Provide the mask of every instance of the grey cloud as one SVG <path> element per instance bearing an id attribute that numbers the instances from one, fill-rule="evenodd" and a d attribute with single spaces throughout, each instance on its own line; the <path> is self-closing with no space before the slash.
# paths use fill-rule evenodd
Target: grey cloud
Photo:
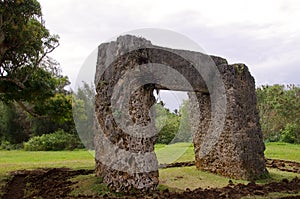
<path id="1" fill-rule="evenodd" d="M 69 1 L 69 3 L 57 3 L 56 7 L 52 4 L 52 9 L 56 8 L 58 12 L 44 12 L 45 16 L 46 24 L 53 33 L 58 33 L 61 37 L 61 50 L 58 49 L 60 62 L 64 64 L 63 67 L 65 73 L 74 77 L 79 69 L 84 60 L 86 55 L 101 43 L 121 33 L 135 29 L 147 27 L 162 28 L 173 30 L 185 35 L 198 43 L 208 54 L 212 54 L 224 57 L 231 63 L 236 62 L 242 62 L 248 65 L 258 84 L 265 83 L 291 83 L 300 84 L 298 79 L 300 60 L 300 35 L 290 34 L 281 35 L 269 30 L 280 30 L 282 24 L 272 23 L 262 25 L 245 23 L 241 24 L 227 24 L 222 26 L 211 24 L 200 12 L 188 10 L 168 15 L 156 21 L 152 21 L 138 16 L 139 10 L 130 10 L 130 6 L 125 4 L 109 3 L 87 0 L 83 3 L 80 1 Z M 42 7 L 45 3 L 45 10 L 51 4 L 46 1 L 42 1 Z M 289 12 L 291 8 L 283 5 L 282 9 Z M 70 49 L 74 52 L 66 52 Z M 75 83 L 73 77 L 71 82 Z"/>

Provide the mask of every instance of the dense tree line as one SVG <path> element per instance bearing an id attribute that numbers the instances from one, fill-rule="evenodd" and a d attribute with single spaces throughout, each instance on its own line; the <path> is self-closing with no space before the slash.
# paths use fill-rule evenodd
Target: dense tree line
<path id="1" fill-rule="evenodd" d="M 263 133 L 265 141 L 280 141 L 292 143 L 300 143 L 300 87 L 293 85 L 275 85 L 271 86 L 264 86 L 257 88 L 256 93 L 257 93 L 258 107 L 260 114 L 260 121 L 262 128 Z"/>
<path id="2" fill-rule="evenodd" d="M 40 5 L 37 0 L 0 0 L 0 147 L 6 145 L 19 145 L 31 139 L 26 146 L 29 149 L 62 149 L 65 144 L 67 150 L 76 147 L 83 147 L 76 132 L 75 124 L 85 146 L 93 149 L 94 95 L 94 88 L 85 83 L 75 92 L 65 89 L 70 83 L 67 77 L 62 75 L 59 63 L 52 59 L 49 54 L 59 46 L 59 37 L 51 34 L 45 26 Z M 273 85 L 260 87 L 256 89 L 258 104 L 257 104 L 260 114 L 260 121 L 265 141 L 280 141 L 294 143 L 300 143 L 300 88 L 296 86 Z M 189 123 L 189 101 L 185 100 L 178 111 L 172 112 L 165 108 L 163 102 L 156 103 L 156 126 L 159 131 L 157 143 L 163 143 L 186 142 L 191 141 L 191 131 Z M 46 144 L 40 148 L 37 143 Z"/>
<path id="3" fill-rule="evenodd" d="M 256 88 L 257 102 L 257 107 L 259 111 L 260 118 L 260 122 L 265 142 L 279 141 L 291 143 L 296 143 L 300 144 L 300 87 L 293 85 L 274 85 L 270 86 L 267 85 Z M 167 121 L 164 121 L 165 125 L 160 132 L 158 142 L 165 143 L 180 141 L 191 141 L 191 131 L 189 123 L 188 100 L 185 100 L 180 108 L 179 115 L 169 112 L 166 108 Z M 163 119 L 158 116 L 158 127 Z M 179 127 L 179 123 L 181 120 L 180 129 Z M 157 112 L 160 113 L 161 109 Z"/>

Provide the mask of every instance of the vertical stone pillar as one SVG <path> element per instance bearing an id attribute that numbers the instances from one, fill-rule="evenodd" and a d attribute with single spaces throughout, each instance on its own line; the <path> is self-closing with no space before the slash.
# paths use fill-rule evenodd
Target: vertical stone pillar
<path id="1" fill-rule="evenodd" d="M 244 64 L 235 64 L 233 65 L 224 65 L 218 66 L 220 72 L 226 89 L 226 117 L 222 132 L 219 137 L 215 137 L 219 139 L 209 152 L 202 153 L 206 149 L 204 144 L 209 140 L 205 140 L 207 133 L 213 133 L 210 128 L 212 123 L 211 119 L 214 113 L 211 112 L 211 102 L 209 94 L 196 93 L 194 98 L 190 94 L 191 101 L 190 105 L 191 115 L 191 126 L 194 133 L 193 141 L 194 145 L 196 165 L 197 168 L 233 178 L 240 179 L 252 180 L 260 178 L 268 174 L 265 167 L 264 156 L 265 147 L 263 142 L 261 128 L 260 128 L 258 111 L 256 105 L 255 83 L 253 78 Z M 192 111 L 199 107 L 200 111 Z"/>
<path id="2" fill-rule="evenodd" d="M 110 75 L 106 80 L 104 74 L 96 89 L 97 93 L 95 103 L 96 122 L 95 145 L 96 152 L 95 156 L 96 164 L 96 175 L 102 178 L 105 183 L 113 190 L 118 191 L 128 191 L 133 188 L 144 191 L 156 189 L 158 182 L 158 165 L 156 156 L 154 152 L 154 146 L 157 136 L 155 126 L 153 109 L 149 110 L 155 102 L 155 98 L 153 94 L 154 86 L 150 84 L 142 85 L 132 93 L 131 90 L 134 86 L 124 85 L 118 88 L 118 82 L 125 83 L 121 76 Z M 133 58 L 129 64 L 120 63 L 116 63 L 115 68 L 119 68 L 119 72 L 128 66 L 134 65 L 135 61 Z M 129 82 L 129 84 L 134 84 L 134 82 Z"/>

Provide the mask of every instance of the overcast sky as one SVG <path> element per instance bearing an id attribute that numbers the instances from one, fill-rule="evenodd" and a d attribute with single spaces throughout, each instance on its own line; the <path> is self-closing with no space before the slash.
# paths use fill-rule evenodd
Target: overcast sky
<path id="1" fill-rule="evenodd" d="M 156 28 L 167 29 L 185 35 L 202 47 L 206 53 L 223 57 L 227 59 L 229 63 L 244 63 L 248 66 L 258 85 L 266 84 L 285 83 L 300 84 L 300 0 L 253 0 L 249 1 L 237 0 L 197 0 L 193 1 L 187 0 L 165 0 L 161 1 L 157 0 L 145 1 L 139 0 L 40 0 L 46 26 L 52 33 L 60 36 L 60 45 L 51 56 L 61 63 L 64 75 L 68 75 L 73 85 L 81 66 L 90 53 L 101 43 L 113 37 L 132 30 L 143 28 Z"/>

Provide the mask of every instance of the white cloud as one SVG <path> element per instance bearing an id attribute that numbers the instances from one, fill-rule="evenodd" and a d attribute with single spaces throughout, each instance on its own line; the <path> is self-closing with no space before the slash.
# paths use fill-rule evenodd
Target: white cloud
<path id="1" fill-rule="evenodd" d="M 297 50 L 292 50 L 285 53 L 282 52 L 275 54 L 271 57 L 270 57 L 266 60 L 256 65 L 256 74 L 257 83 L 258 85 L 269 84 L 289 84 L 291 83 L 300 85 L 300 81 L 299 77 L 300 71 L 300 66 L 299 68 L 300 61 L 299 52 L 300 54 L 299 45 Z"/>
<path id="2" fill-rule="evenodd" d="M 51 0 L 40 0 L 47 26 L 52 33 L 58 33 L 61 37 L 61 46 L 51 55 L 61 63 L 64 73 L 68 75 L 74 84 L 78 72 L 85 59 L 99 44 L 116 35 L 135 29 L 149 27 L 170 29 L 186 35 L 195 41 L 209 53 L 225 57 L 231 62 L 245 62 L 259 83 L 299 83 L 298 79 L 300 59 L 298 55 L 300 54 L 300 39 L 299 34 L 300 26 L 298 22 L 300 18 L 300 1 L 294 0 L 254 0 L 250 1 L 230 0 L 223 1 L 213 0 L 198 0 L 183 1 L 169 0 L 161 1 L 157 0 L 149 1 L 130 0 L 126 1 L 118 0 L 107 1 L 101 0 Z"/>

